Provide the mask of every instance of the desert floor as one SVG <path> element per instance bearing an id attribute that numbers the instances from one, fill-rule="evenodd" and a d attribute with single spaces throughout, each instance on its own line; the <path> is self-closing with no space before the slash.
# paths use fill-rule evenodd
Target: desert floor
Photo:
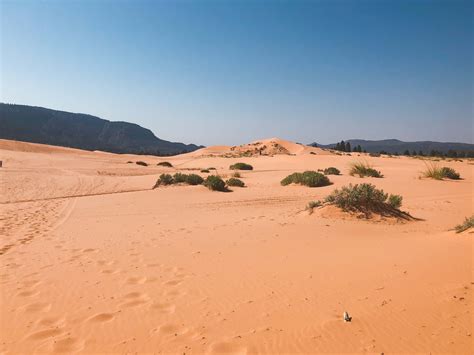
<path id="1" fill-rule="evenodd" d="M 293 154 L 244 158 L 208 157 L 209 152 L 219 153 L 225 146 L 169 158 L 110 154 L 0 140 L 1 179 L 0 268 L 0 351 L 6 353 L 74 352 L 95 353 L 326 353 L 382 353 L 473 353 L 473 232 L 456 233 L 451 229 L 473 213 L 473 166 L 466 161 L 442 163 L 458 170 L 464 179 L 459 181 L 437 181 L 418 178 L 425 164 L 422 160 L 404 157 L 340 156 L 283 142 Z M 367 182 L 404 197 L 402 209 L 422 220 L 408 222 L 359 220 L 339 213 L 309 213 L 304 211 L 308 201 L 320 199 L 342 184 Z M 251 164 L 255 170 L 241 173 L 247 186 L 228 193 L 212 192 L 202 186 L 174 186 L 151 189 L 160 173 L 214 167 L 220 175 L 229 175 L 229 165 L 240 160 Z M 280 186 L 279 181 L 292 172 L 336 166 L 343 175 L 330 177 L 334 184 L 326 187 Z M 365 159 L 386 175 L 381 179 L 352 177 L 347 174 L 350 162 Z M 157 167 L 156 162 L 169 160 L 175 168 Z M 354 319 L 345 324 L 341 316 L 347 310 Z M 126 162 L 139 160 L 149 162 L 148 168 Z"/>

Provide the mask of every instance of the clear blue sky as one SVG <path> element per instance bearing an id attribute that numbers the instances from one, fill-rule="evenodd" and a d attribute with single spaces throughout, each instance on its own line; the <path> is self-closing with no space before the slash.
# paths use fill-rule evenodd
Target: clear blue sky
<path id="1" fill-rule="evenodd" d="M 387 1 L 250 1 L 112 1 L 104 0 L 86 1 L 1 1 L 1 84 L 0 101 L 40 106 L 95 115 L 109 120 L 134 122 L 151 129 L 161 139 L 202 144 L 238 144 L 261 138 L 277 136 L 304 143 L 315 141 L 328 143 L 348 138 L 457 141 L 473 142 L 473 1 Z"/>

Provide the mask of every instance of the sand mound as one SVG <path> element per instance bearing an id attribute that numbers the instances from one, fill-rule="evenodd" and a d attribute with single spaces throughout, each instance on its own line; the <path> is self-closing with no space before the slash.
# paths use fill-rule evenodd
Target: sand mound
<path id="1" fill-rule="evenodd" d="M 92 153 L 90 151 L 64 147 L 48 145 L 45 144 L 33 143 L 19 141 L 0 139 L 0 150 L 16 151 L 20 152 L 41 153 L 58 153 L 81 154 L 85 154 Z"/>
<path id="2" fill-rule="evenodd" d="M 247 157 L 264 156 L 287 155 L 316 154 L 327 154 L 322 149 L 307 146 L 278 138 L 271 138 L 256 141 L 254 142 L 237 146 L 213 146 L 201 149 L 191 153 L 194 156 L 208 156 L 231 157 Z"/>
<path id="3" fill-rule="evenodd" d="M 315 215 L 321 217 L 330 219 L 347 220 L 362 220 L 379 223 L 385 223 L 389 224 L 400 223 L 404 223 L 419 220 L 400 210 L 399 213 L 380 213 L 374 212 L 369 215 L 361 212 L 353 212 L 345 211 L 338 207 L 333 205 L 325 205 L 320 208 L 315 208 L 312 213 L 308 214 Z"/>

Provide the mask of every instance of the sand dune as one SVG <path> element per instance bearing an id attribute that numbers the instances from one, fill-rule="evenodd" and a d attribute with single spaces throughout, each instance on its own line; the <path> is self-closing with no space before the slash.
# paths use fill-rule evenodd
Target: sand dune
<path id="1" fill-rule="evenodd" d="M 203 148 L 188 154 L 191 156 L 205 156 L 228 157 L 248 157 L 263 156 L 286 155 L 297 155 L 313 153 L 318 155 L 323 154 L 330 154 L 321 149 L 303 145 L 278 138 L 271 138 L 256 141 L 251 143 L 245 144 L 238 146 L 214 146 Z"/>
<path id="2" fill-rule="evenodd" d="M 418 178 L 425 164 L 419 159 L 338 155 L 275 138 L 236 147 L 211 147 L 174 157 L 119 155 L 0 140 L 1 180 L 0 219 L 1 296 L 0 352 L 5 353 L 129 353 L 243 354 L 266 353 L 473 353 L 473 231 L 457 234 L 450 229 L 473 213 L 473 162 L 443 162 L 461 173 L 462 181 L 437 181 Z M 379 219 L 369 221 L 350 218 L 330 210 L 311 214 L 303 212 L 309 201 L 322 198 L 336 188 L 357 182 L 370 182 L 386 191 L 404 196 L 403 210 L 421 220 L 401 223 Z M 197 171 L 214 166 L 220 175 L 230 175 L 229 165 L 239 161 L 251 163 L 255 170 L 241 173 L 247 187 L 228 193 L 211 192 L 202 186 L 175 186 L 151 189 L 160 173 Z M 343 175 L 330 177 L 334 184 L 326 187 L 280 186 L 279 181 L 292 172 L 331 167 L 339 168 Z M 349 163 L 359 159 L 367 160 L 386 175 L 383 179 L 349 177 Z M 354 317 L 350 324 L 342 321 L 344 310 Z M 173 168 L 159 167 L 158 161 L 171 161 Z M 149 163 L 148 168 L 127 162 L 140 160 Z"/>

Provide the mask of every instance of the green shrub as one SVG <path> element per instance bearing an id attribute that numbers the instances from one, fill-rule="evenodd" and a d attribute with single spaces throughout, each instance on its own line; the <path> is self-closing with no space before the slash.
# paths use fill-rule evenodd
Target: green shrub
<path id="1" fill-rule="evenodd" d="M 203 184 L 211 190 L 216 191 L 227 191 L 227 189 L 225 185 L 225 182 L 218 176 L 214 175 L 210 175 L 204 180 Z"/>
<path id="2" fill-rule="evenodd" d="M 188 176 L 188 175 L 177 172 L 173 176 L 173 182 L 176 183 L 185 183 Z"/>
<path id="3" fill-rule="evenodd" d="M 435 163 L 428 163 L 424 172 L 423 171 L 423 176 L 427 178 L 433 178 L 431 179 L 441 180 L 445 178 L 457 180 L 460 179 L 460 174 L 453 169 L 448 167 L 440 167 Z"/>
<path id="4" fill-rule="evenodd" d="M 310 201 L 307 206 L 307 209 L 310 210 L 314 209 L 315 208 L 320 207 L 322 206 L 322 202 L 319 200 L 315 201 Z"/>
<path id="5" fill-rule="evenodd" d="M 401 207 L 403 198 L 401 195 L 389 195 L 388 199 L 388 203 L 391 207 L 395 209 L 399 209 Z"/>
<path id="6" fill-rule="evenodd" d="M 356 162 L 351 165 L 350 175 L 352 176 L 357 175 L 360 177 L 365 177 L 367 176 L 371 177 L 382 178 L 383 176 L 380 171 L 378 171 L 372 168 L 368 163 L 360 162 Z"/>
<path id="7" fill-rule="evenodd" d="M 147 166 L 149 165 L 145 162 L 141 161 L 137 161 L 136 164 L 142 166 Z"/>
<path id="8" fill-rule="evenodd" d="M 373 184 L 362 183 L 364 184 L 349 185 L 335 190 L 324 199 L 326 203 L 335 205 L 347 211 L 356 211 L 363 212 L 367 214 L 371 212 L 387 212 L 397 210 L 401 207 L 402 197 L 397 195 L 388 195 L 382 190 L 376 188 Z"/>
<path id="9" fill-rule="evenodd" d="M 443 167 L 442 170 L 442 175 L 446 178 L 455 180 L 459 180 L 460 178 L 460 174 L 453 169 L 448 167 Z"/>
<path id="10" fill-rule="evenodd" d="M 286 177 L 280 182 L 282 186 L 286 186 L 293 183 L 298 184 L 300 184 L 302 180 L 302 173 L 292 173 L 294 174 L 289 175 Z"/>
<path id="11" fill-rule="evenodd" d="M 210 173 L 210 170 L 208 169 L 203 169 L 202 168 L 201 173 Z"/>
<path id="12" fill-rule="evenodd" d="M 240 162 L 235 164 L 234 164 L 229 167 L 229 169 L 234 170 L 253 170 L 253 166 L 250 165 L 245 163 Z"/>
<path id="13" fill-rule="evenodd" d="M 169 174 L 161 174 L 154 187 L 152 188 L 157 188 L 158 186 L 165 185 L 169 185 L 173 184 L 174 181 L 172 176 Z"/>
<path id="14" fill-rule="evenodd" d="M 324 170 L 324 174 L 327 175 L 340 175 L 340 170 L 334 167 L 330 167 L 325 169 Z"/>
<path id="15" fill-rule="evenodd" d="M 457 233 L 460 233 L 471 228 L 474 228 L 474 215 L 468 218 L 466 217 L 464 222 L 461 224 L 456 226 L 455 229 Z"/>
<path id="16" fill-rule="evenodd" d="M 227 180 L 226 183 L 228 186 L 243 187 L 245 186 L 245 183 L 241 180 L 237 178 L 231 178 Z"/>
<path id="17" fill-rule="evenodd" d="M 281 181 L 281 185 L 285 186 L 291 184 L 291 183 L 304 185 L 310 187 L 317 187 L 326 186 L 331 184 L 330 180 L 324 175 L 318 172 L 312 171 L 306 171 L 302 173 L 294 173 L 288 176 Z"/>
<path id="18" fill-rule="evenodd" d="M 157 164 L 158 166 L 169 167 L 173 167 L 173 166 L 170 162 L 164 161 L 166 162 L 160 162 Z"/>
<path id="19" fill-rule="evenodd" d="M 184 181 L 190 185 L 199 185 L 203 183 L 204 181 L 204 179 L 200 176 L 196 174 L 189 174 L 188 176 L 187 174 L 186 181 Z"/>

